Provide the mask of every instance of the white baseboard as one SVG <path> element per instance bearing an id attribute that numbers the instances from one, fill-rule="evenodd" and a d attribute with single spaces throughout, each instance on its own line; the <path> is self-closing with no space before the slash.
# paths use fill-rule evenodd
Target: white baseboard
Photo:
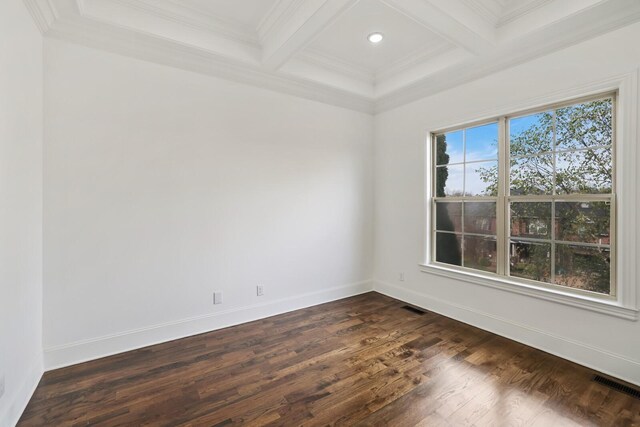
<path id="1" fill-rule="evenodd" d="M 35 391 L 37 386 L 41 379 L 44 371 L 42 360 L 32 362 L 30 371 L 23 378 L 22 384 L 18 387 L 17 391 L 10 396 L 5 394 L 2 399 L 11 399 L 9 403 L 4 407 L 4 411 L 0 411 L 0 427 L 12 427 L 16 425 Z"/>
<path id="2" fill-rule="evenodd" d="M 253 305 L 235 308 L 219 312 L 151 326 L 81 341 L 50 347 L 44 349 L 44 366 L 47 371 L 143 347 L 236 325 L 351 296 L 372 291 L 373 285 L 371 279 L 355 283 Z"/>
<path id="3" fill-rule="evenodd" d="M 402 301 L 474 326 L 541 350 L 633 384 L 640 385 L 640 361 L 635 361 L 622 356 L 588 344 L 572 340 L 521 324 L 468 307 L 453 303 L 385 282 L 374 280 L 374 291 Z"/>

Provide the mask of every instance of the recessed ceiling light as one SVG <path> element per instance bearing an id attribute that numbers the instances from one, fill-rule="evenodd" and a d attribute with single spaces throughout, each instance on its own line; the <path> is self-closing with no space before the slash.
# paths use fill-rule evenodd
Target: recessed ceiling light
<path id="1" fill-rule="evenodd" d="M 376 32 L 369 34 L 367 37 L 368 41 L 372 43 L 372 44 L 376 44 L 380 43 L 383 39 L 384 38 L 383 34 L 378 32 Z"/>

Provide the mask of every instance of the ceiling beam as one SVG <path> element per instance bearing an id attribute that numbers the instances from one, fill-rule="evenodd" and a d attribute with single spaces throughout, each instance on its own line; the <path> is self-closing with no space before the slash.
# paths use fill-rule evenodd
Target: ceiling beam
<path id="1" fill-rule="evenodd" d="M 385 111 L 469 82 L 546 55 L 635 23 L 640 22 L 640 0 L 606 0 L 563 19 L 558 20 L 530 33 L 499 44 L 493 50 L 482 55 L 473 57 L 450 67 L 443 69 L 384 94 L 376 94 L 376 112 Z"/>
<path id="2" fill-rule="evenodd" d="M 496 44 L 496 32 L 493 26 L 459 0 L 381 0 L 382 2 L 421 24 L 450 42 L 474 54 L 480 54 Z"/>
<path id="3" fill-rule="evenodd" d="M 295 8 L 287 18 L 278 23 L 277 27 L 270 30 L 268 34 L 261 42 L 263 49 L 263 65 L 272 70 L 280 68 L 283 64 L 315 39 L 318 34 L 334 22 L 344 13 L 360 0 L 307 0 L 303 2 L 294 2 Z"/>

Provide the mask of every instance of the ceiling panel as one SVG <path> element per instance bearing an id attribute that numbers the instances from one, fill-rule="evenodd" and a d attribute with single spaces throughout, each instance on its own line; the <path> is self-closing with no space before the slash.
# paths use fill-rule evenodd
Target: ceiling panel
<path id="1" fill-rule="evenodd" d="M 389 7 L 377 0 L 362 0 L 325 29 L 307 49 L 307 52 L 320 52 L 369 70 L 373 72 L 405 58 L 409 55 L 424 51 L 436 50 L 447 42 L 417 22 Z M 386 38 L 380 43 L 373 46 L 367 39 L 367 35 L 373 32 L 382 32 Z"/>
<path id="2" fill-rule="evenodd" d="M 462 0 L 465 4 L 493 25 L 498 26 L 525 14 L 537 8 L 542 7 L 554 1 L 555 0 Z"/>
<path id="3" fill-rule="evenodd" d="M 234 21 L 251 28 L 256 29 L 261 20 L 274 5 L 277 0 L 173 0 L 174 2 L 217 17 L 226 20 Z"/>

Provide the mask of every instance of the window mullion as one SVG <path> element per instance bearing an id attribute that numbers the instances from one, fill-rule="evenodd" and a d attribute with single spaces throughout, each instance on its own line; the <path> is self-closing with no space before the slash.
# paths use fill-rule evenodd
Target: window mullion
<path id="1" fill-rule="evenodd" d="M 551 238 L 550 255 L 551 259 L 550 260 L 550 282 L 555 284 L 556 262 L 556 200 L 551 200 L 551 216 L 550 223 L 551 227 L 550 234 Z M 553 153 L 552 158 L 552 195 L 556 197 L 557 191 L 557 152 L 556 154 L 557 146 L 557 110 L 553 110 L 553 122 L 552 149 Z"/>
<path id="2" fill-rule="evenodd" d="M 467 193 L 466 170 L 467 172 L 466 157 L 467 149 L 466 144 L 467 130 L 463 129 L 462 133 L 463 137 L 463 189 L 462 193 L 463 201 L 461 205 L 461 231 L 462 233 L 460 237 L 461 259 L 460 265 L 463 267 L 465 266 L 465 225 L 465 207 L 466 203 L 464 201 Z"/>
<path id="3" fill-rule="evenodd" d="M 430 141 L 430 156 L 429 161 L 431 162 L 430 173 L 430 177 L 429 196 L 431 196 L 431 203 L 429 203 L 430 215 L 429 234 L 430 250 L 428 257 L 432 262 L 436 262 L 436 220 L 437 222 L 436 213 L 436 189 L 437 167 L 436 168 L 437 160 L 437 135 L 432 133 Z"/>
<path id="4" fill-rule="evenodd" d="M 503 116 L 498 122 L 498 197 L 496 209 L 497 249 L 497 274 L 502 275 L 507 275 L 508 257 L 508 249 L 506 241 L 508 234 L 506 197 L 507 191 L 508 156 L 507 143 L 507 121 Z"/>

